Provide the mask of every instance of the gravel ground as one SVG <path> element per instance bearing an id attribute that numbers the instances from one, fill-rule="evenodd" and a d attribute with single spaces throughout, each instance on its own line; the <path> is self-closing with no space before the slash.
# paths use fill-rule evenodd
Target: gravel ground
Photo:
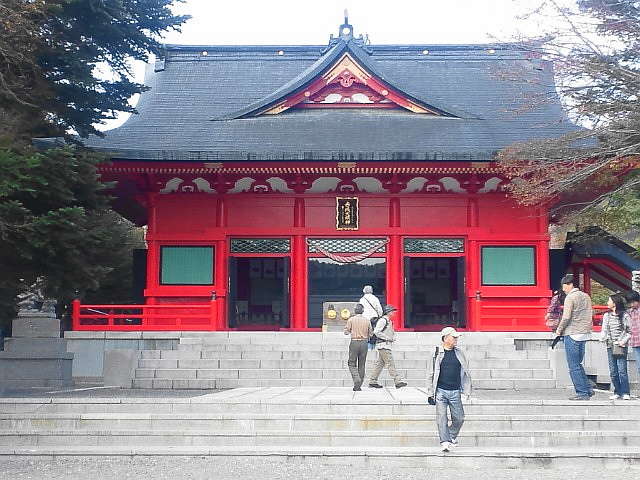
<path id="1" fill-rule="evenodd" d="M 423 467 L 417 468 L 393 468 L 361 466 L 333 465 L 318 459 L 300 461 L 296 459 L 273 461 L 257 458 L 244 458 L 240 461 L 232 458 L 212 457 L 78 457 L 51 459 L 49 458 L 0 458 L 0 478 L 13 480 L 44 479 L 85 480 L 89 479 L 112 480 L 142 479 L 165 480 L 183 479 L 204 480 L 240 480 L 293 479 L 316 480 L 354 479 L 363 480 L 376 479 L 381 480 L 394 479 L 411 480 L 435 478 L 444 478 L 448 480 L 503 480 L 526 479 L 547 480 L 583 480 L 609 478 L 620 480 L 637 480 L 639 473 L 637 469 L 622 470 L 590 469 L 548 469 L 544 468 L 511 470 L 469 468 L 433 469 Z"/>

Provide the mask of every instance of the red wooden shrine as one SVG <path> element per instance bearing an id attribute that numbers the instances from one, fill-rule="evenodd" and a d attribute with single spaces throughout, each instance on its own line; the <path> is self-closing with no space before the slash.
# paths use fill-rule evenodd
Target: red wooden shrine
<path id="1" fill-rule="evenodd" d="M 364 284 L 371 284 L 383 301 L 399 308 L 394 320 L 398 330 L 439 330 L 445 324 L 472 331 L 546 331 L 543 318 L 550 294 L 548 213 L 545 207 L 519 207 L 505 192 L 505 184 L 491 153 L 515 140 L 558 133 L 551 129 L 537 134 L 525 113 L 507 122 L 499 104 L 513 92 L 507 84 L 503 100 L 498 99 L 491 71 L 497 52 L 484 46 L 372 46 L 352 36 L 352 27 L 345 21 L 339 37 L 332 39 L 329 47 L 283 47 L 275 52 L 272 47 L 173 47 L 157 67 L 151 90 L 141 99 L 140 115 L 102 138 L 87 142 L 94 149 L 111 152 L 114 160 L 100 169 L 104 181 L 117 181 L 115 207 L 146 229 L 147 248 L 145 305 L 74 305 L 74 329 L 121 330 L 320 330 L 326 303 L 359 299 Z M 533 60 L 519 53 L 516 61 L 528 66 Z M 503 52 L 504 61 L 511 61 L 514 52 Z M 479 74 L 476 65 L 486 65 L 486 72 Z"/>

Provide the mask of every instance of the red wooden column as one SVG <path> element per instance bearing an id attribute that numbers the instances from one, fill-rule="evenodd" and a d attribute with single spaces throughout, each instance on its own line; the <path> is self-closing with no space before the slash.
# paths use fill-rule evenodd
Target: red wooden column
<path id="1" fill-rule="evenodd" d="M 466 273 L 467 281 L 466 285 L 467 305 L 467 328 L 471 331 L 477 331 L 481 330 L 481 321 L 480 317 L 481 307 L 481 298 L 480 261 L 481 263 L 478 241 L 472 240 L 467 243 L 466 262 Z"/>
<path id="2" fill-rule="evenodd" d="M 386 301 L 398 309 L 397 313 L 393 316 L 394 328 L 399 329 L 404 328 L 404 310 L 403 293 L 404 279 L 403 274 L 402 241 L 401 236 L 397 234 L 393 234 L 389 236 L 387 263 Z M 396 197 L 390 199 L 389 206 L 389 226 L 391 230 L 397 232 L 400 226 L 400 199 Z"/>
<path id="3" fill-rule="evenodd" d="M 145 239 L 147 243 L 147 257 L 146 288 L 157 287 L 159 282 L 160 256 L 160 247 L 157 241 L 155 241 L 155 237 L 157 226 L 157 194 L 153 193 L 148 193 L 146 199 L 148 214 L 147 229 Z M 145 297 L 145 304 L 156 304 L 155 297 Z"/>
<path id="4" fill-rule="evenodd" d="M 404 306 L 402 301 L 403 295 L 403 288 L 404 284 L 402 254 L 401 235 L 390 235 L 390 240 L 388 244 L 387 267 L 387 274 L 386 297 L 387 303 L 392 305 L 398 309 L 398 312 L 393 316 L 394 328 L 399 329 L 404 328 Z"/>
<path id="5" fill-rule="evenodd" d="M 291 312 L 291 328 L 295 330 L 303 330 L 307 328 L 307 286 L 306 281 L 307 277 L 306 252 L 305 236 L 296 234 L 293 238 L 293 251 L 291 279 L 291 301 L 292 305 Z"/>
<path id="6" fill-rule="evenodd" d="M 591 293 L 591 271 L 590 266 L 589 264 L 585 264 L 583 270 L 583 280 L 582 278 L 583 285 L 580 285 L 580 286 L 584 292 L 590 295 Z"/>
<path id="7" fill-rule="evenodd" d="M 217 316 L 215 326 L 215 330 L 226 330 L 228 327 L 227 321 L 228 269 L 228 255 L 226 238 L 215 242 L 216 255 L 215 258 L 215 287 L 217 312 Z M 216 206 L 216 227 L 222 229 L 226 228 L 227 222 L 227 210 L 224 196 L 218 196 Z"/>
<path id="8" fill-rule="evenodd" d="M 226 330 L 228 327 L 227 323 L 226 304 L 227 299 L 228 259 L 228 255 L 226 249 L 226 240 L 220 240 L 215 243 L 216 252 L 215 261 L 215 277 L 216 309 L 217 318 L 215 324 L 215 330 Z"/>
<path id="9" fill-rule="evenodd" d="M 291 318 L 290 327 L 295 330 L 303 330 L 307 328 L 307 275 L 306 252 L 306 244 L 304 235 L 293 235 L 292 263 L 290 294 L 291 303 L 290 312 Z M 305 203 L 303 198 L 296 198 L 294 202 L 294 228 L 298 228 L 302 229 L 305 225 Z"/>

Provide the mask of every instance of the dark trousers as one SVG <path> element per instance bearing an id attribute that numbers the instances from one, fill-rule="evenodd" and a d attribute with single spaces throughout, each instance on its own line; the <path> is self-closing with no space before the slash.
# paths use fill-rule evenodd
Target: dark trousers
<path id="1" fill-rule="evenodd" d="M 351 340 L 349 347 L 349 352 L 348 365 L 353 380 L 354 386 L 361 386 L 364 380 L 365 372 L 365 366 L 367 354 L 367 340 Z"/>

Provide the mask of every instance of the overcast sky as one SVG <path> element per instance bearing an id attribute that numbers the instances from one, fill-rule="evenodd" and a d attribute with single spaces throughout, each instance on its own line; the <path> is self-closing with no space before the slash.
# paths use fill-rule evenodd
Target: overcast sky
<path id="1" fill-rule="evenodd" d="M 304 0 L 187 0 L 175 8 L 176 13 L 193 16 L 182 28 L 182 32 L 169 32 L 164 39 L 165 43 L 207 45 L 249 45 L 253 44 L 274 45 L 322 45 L 327 43 L 331 33 L 336 34 L 343 19 L 343 12 L 346 7 L 356 35 L 367 33 L 372 44 L 455 44 L 491 42 L 495 39 L 508 41 L 518 30 L 528 33 L 536 32 L 539 26 L 518 21 L 517 17 L 537 4 L 539 0 L 328 0 L 319 2 Z M 99 128 L 106 129 L 118 127 L 127 117 L 123 115 L 119 119 Z M 136 66 L 136 81 L 143 82 L 143 67 Z M 565 4 L 574 0 L 559 0 Z"/>

